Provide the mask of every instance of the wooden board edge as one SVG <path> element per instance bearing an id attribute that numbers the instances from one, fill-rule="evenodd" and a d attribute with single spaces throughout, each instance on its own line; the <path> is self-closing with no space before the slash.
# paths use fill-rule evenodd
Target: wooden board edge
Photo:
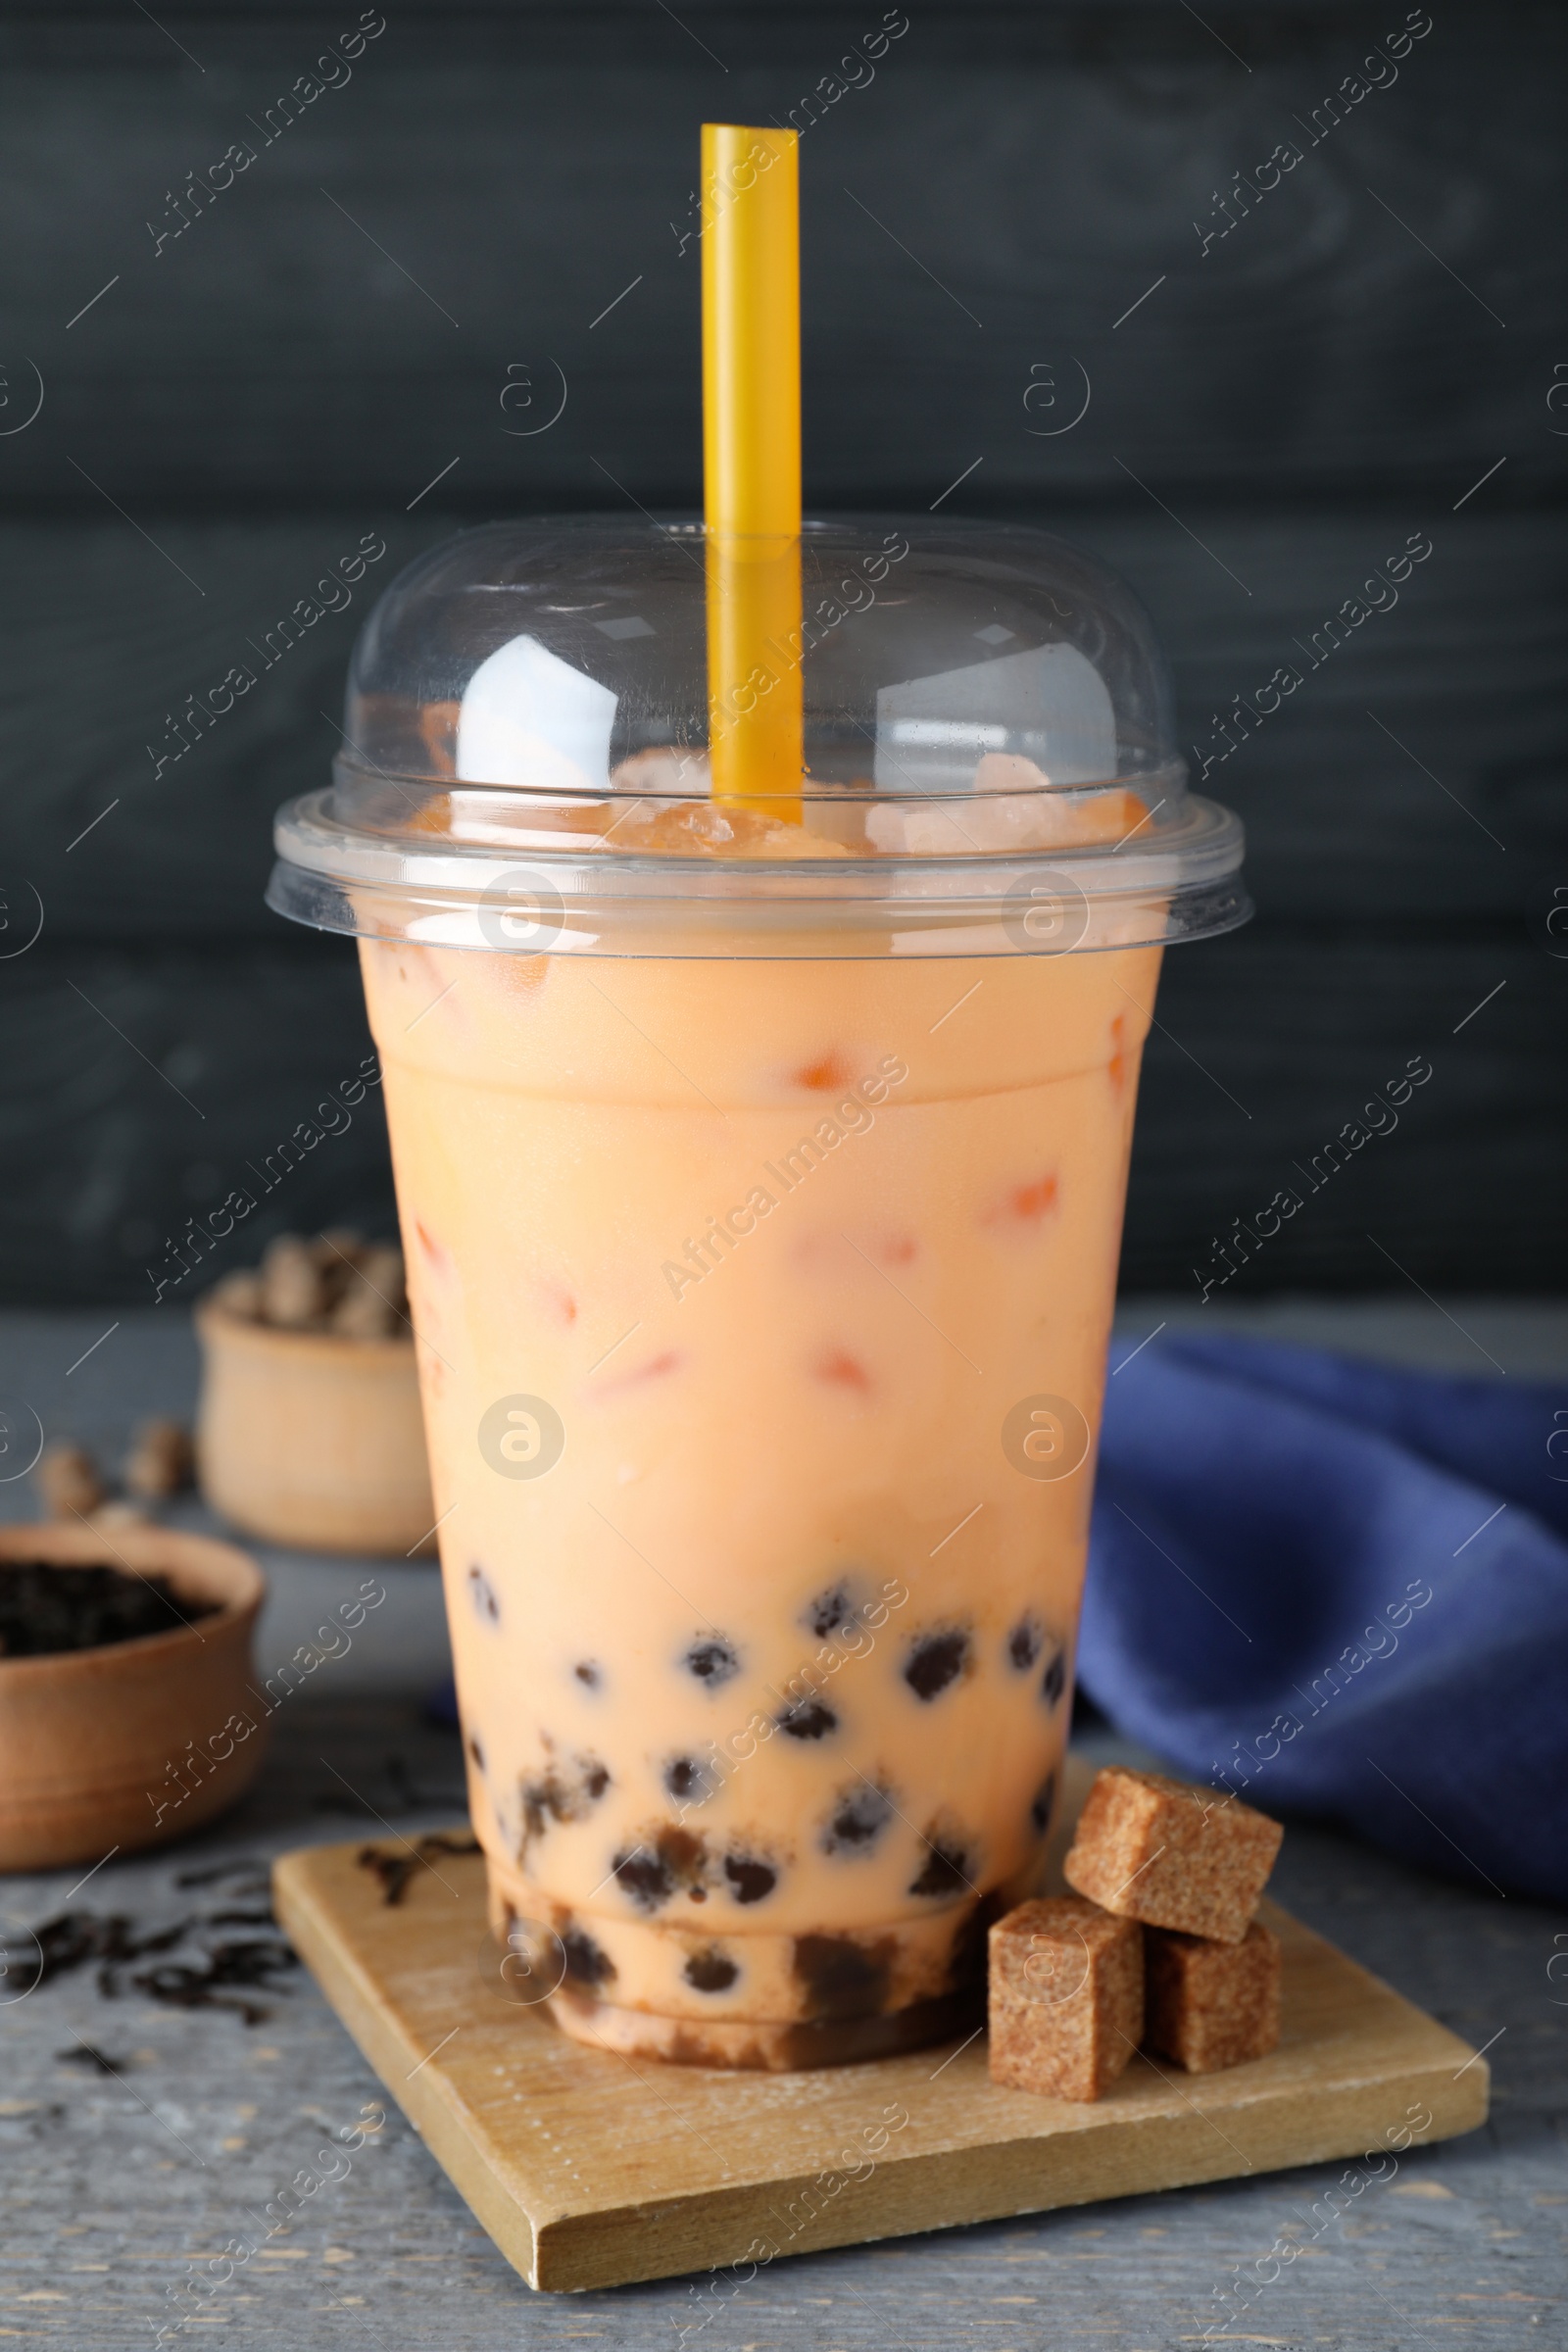
<path id="1" fill-rule="evenodd" d="M 988 2147 L 901 2153 L 860 2181 L 819 2174 L 629 2206 L 614 2213 L 564 2215 L 538 2227 L 537 2284 L 548 2292 L 581 2292 L 702 2271 L 765 2269 L 774 2259 L 1139 2195 L 1387 2152 L 1387 2133 L 1406 2124 L 1410 2107 L 1426 2107 L 1433 2120 L 1410 2144 L 1420 2147 L 1470 2131 L 1487 2119 L 1487 2086 L 1483 2068 L 1469 2070 L 1481 2080 L 1459 2091 L 1443 2067 L 1392 2072 L 1353 2090 L 1354 2118 L 1347 2117 L 1345 2085 L 1291 2099 L 1289 2116 L 1272 2118 L 1273 2138 L 1255 2146 L 1250 2171 L 1200 2117 L 1143 2117 L 1137 2125 L 1144 2161 L 1129 2175 L 1122 2132 L 1108 2148 L 1094 2134 L 1013 2139 Z"/>
<path id="2" fill-rule="evenodd" d="M 306 1848 L 278 1857 L 272 1867 L 273 1912 L 342 2026 L 504 2256 L 531 2287 L 538 2287 L 539 2226 L 518 2197 L 510 2192 L 477 2143 L 442 2077 L 427 2067 L 416 2074 L 422 2056 L 386 2018 L 374 1981 L 343 1948 L 319 1917 L 315 1856 L 343 1848 Z"/>

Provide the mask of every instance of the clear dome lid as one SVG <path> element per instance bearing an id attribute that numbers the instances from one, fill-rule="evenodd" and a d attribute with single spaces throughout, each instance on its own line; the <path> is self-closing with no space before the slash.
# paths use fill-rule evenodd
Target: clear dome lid
<path id="1" fill-rule="evenodd" d="M 807 523 L 799 543 L 800 627 L 774 630 L 732 691 L 734 712 L 799 704 L 804 771 L 764 797 L 716 796 L 710 754 L 710 623 L 717 551 L 699 522 L 589 517 L 500 522 L 458 535 L 409 566 L 381 597 L 357 641 L 333 783 L 280 811 L 270 905 L 323 930 L 517 953 L 710 956 L 1045 954 L 1212 935 L 1247 919 L 1239 820 L 1186 789 L 1165 670 L 1148 619 L 1124 583 L 1090 557 L 1036 529 L 871 516 Z"/>

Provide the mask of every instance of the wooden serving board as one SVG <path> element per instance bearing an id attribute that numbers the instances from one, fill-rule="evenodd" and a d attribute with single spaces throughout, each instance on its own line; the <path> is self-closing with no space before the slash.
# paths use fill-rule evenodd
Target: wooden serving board
<path id="1" fill-rule="evenodd" d="M 1138 2055 L 1102 2102 L 1079 2106 L 995 2087 L 988 2078 L 985 2040 L 797 2075 L 726 2074 L 595 2053 L 563 2036 L 540 2009 L 511 2002 L 496 1984 L 480 1857 L 437 1854 L 391 1906 L 356 1842 L 293 1851 L 274 1865 L 276 1914 L 354 2039 L 507 2258 L 533 2287 L 576 2291 L 733 2264 L 739 2278 L 785 2255 L 1293 2166 L 1378 2149 L 1413 2116 L 1419 2145 L 1476 2128 L 1488 2115 L 1489 2071 L 1464 2042 L 1271 1902 L 1260 1911 L 1284 1943 L 1283 2042 L 1268 2058 L 1202 2078 Z M 1072 1758 L 1058 1855 L 1093 1775 Z"/>

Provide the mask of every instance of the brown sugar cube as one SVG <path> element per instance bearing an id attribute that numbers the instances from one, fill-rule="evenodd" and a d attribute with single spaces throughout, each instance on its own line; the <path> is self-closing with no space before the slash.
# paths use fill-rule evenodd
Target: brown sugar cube
<path id="1" fill-rule="evenodd" d="M 34 1480 L 49 1519 L 65 1521 L 86 1517 L 104 1501 L 106 1490 L 92 1457 L 81 1447 L 68 1442 L 54 1441 L 45 1446 L 33 1472 Z"/>
<path id="2" fill-rule="evenodd" d="M 102 1503 L 88 1516 L 91 1527 L 110 1533 L 122 1530 L 145 1527 L 150 1524 L 150 1512 L 141 1504 L 130 1499 L 113 1498 Z"/>
<path id="3" fill-rule="evenodd" d="M 144 1421 L 122 1466 L 123 1483 L 132 1494 L 147 1499 L 158 1499 L 173 1494 L 191 1484 L 194 1472 L 193 1449 L 189 1432 L 181 1424 L 169 1418 Z"/>
<path id="4" fill-rule="evenodd" d="M 1098 1773 L 1062 1869 L 1069 1886 L 1105 1909 L 1155 1926 L 1235 1944 L 1245 1937 L 1284 1835 L 1281 1826 L 1248 1806 L 1159 1776 L 1112 1766 Z"/>
<path id="5" fill-rule="evenodd" d="M 395 1337 L 406 1326 L 403 1311 L 405 1300 L 402 1250 L 390 1246 L 363 1246 L 353 1268 L 345 1269 L 341 1292 L 329 1317 L 332 1329 L 346 1336 L 365 1339 Z"/>
<path id="6" fill-rule="evenodd" d="M 346 1286 L 328 1317 L 330 1329 L 344 1337 L 365 1340 L 384 1339 L 395 1336 L 398 1329 L 397 1313 L 368 1282 L 356 1274 Z"/>
<path id="7" fill-rule="evenodd" d="M 1241 1943 L 1226 1944 L 1172 1931 L 1151 1929 L 1146 1933 L 1146 2045 L 1177 2061 L 1190 2073 L 1208 2073 L 1261 2057 L 1277 2046 L 1280 2033 L 1281 1945 L 1276 1935 L 1254 1920 Z"/>
<path id="8" fill-rule="evenodd" d="M 324 1230 L 310 1246 L 318 1265 L 325 1271 L 346 1261 L 351 1265 L 356 1263 L 365 1246 L 363 1238 L 356 1228 L 335 1227 Z"/>
<path id="9" fill-rule="evenodd" d="M 214 1301 L 220 1301 L 227 1312 L 237 1317 L 249 1320 L 260 1320 L 264 1310 L 264 1291 L 260 1272 L 252 1270 L 242 1270 L 225 1275 L 217 1282 L 209 1295 Z"/>
<path id="10" fill-rule="evenodd" d="M 994 2082 L 1018 2090 L 1077 2101 L 1096 2101 L 1125 2068 L 1142 2034 L 1144 2010 L 1143 1931 L 1136 1922 L 1112 1916 L 1092 1903 L 1069 1896 L 1034 1899 L 1013 1910 L 989 1930 L 990 2074 Z"/>
<path id="11" fill-rule="evenodd" d="M 263 1316 L 268 1322 L 282 1328 L 302 1328 L 318 1321 L 324 1304 L 322 1273 L 311 1246 L 296 1236 L 282 1234 L 268 1245 L 261 1268 Z"/>

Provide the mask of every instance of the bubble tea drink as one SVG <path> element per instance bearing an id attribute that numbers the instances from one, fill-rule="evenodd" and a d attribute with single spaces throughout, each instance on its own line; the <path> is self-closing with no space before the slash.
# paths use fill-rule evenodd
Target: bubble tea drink
<path id="1" fill-rule="evenodd" d="M 283 811 L 272 904 L 317 926 L 356 934 L 385 1084 L 475 1828 L 486 1853 L 496 1930 L 513 1937 L 564 2030 L 596 2047 L 709 2065 L 783 2068 L 837 2063 L 968 2031 L 989 1917 L 1036 1886 L 1062 1749 L 1138 1069 L 1164 946 L 1243 919 L 1236 821 L 1185 792 L 1160 666 L 1142 613 L 1109 574 L 1042 533 L 875 521 L 729 536 L 715 527 L 710 522 L 492 525 L 442 547 L 394 583 L 360 641 L 334 786 Z"/>

